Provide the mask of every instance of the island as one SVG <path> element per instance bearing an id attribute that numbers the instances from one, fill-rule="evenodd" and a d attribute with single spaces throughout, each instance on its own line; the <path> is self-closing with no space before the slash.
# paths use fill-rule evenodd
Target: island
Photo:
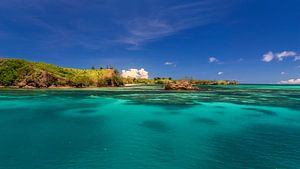
<path id="1" fill-rule="evenodd" d="M 165 86 L 165 90 L 199 90 L 199 88 L 194 86 L 193 86 L 192 82 L 191 82 L 187 80 L 178 80 L 178 81 L 166 83 Z"/>
<path id="2" fill-rule="evenodd" d="M 0 87 L 19 88 L 75 88 L 98 87 L 118 87 L 133 84 L 160 84 L 165 85 L 165 90 L 197 90 L 198 88 L 192 85 L 226 85 L 239 84 L 235 81 L 223 80 L 175 80 L 171 78 L 164 78 L 158 77 L 151 79 L 149 79 L 122 77 L 118 70 L 112 67 L 102 68 L 103 67 L 97 68 L 93 67 L 90 69 L 84 69 L 66 68 L 42 62 L 32 62 L 21 59 L 1 58 L 0 61 Z"/>

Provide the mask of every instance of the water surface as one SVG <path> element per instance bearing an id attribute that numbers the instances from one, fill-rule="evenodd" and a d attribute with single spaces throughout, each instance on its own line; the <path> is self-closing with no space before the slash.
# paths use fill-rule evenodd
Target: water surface
<path id="1" fill-rule="evenodd" d="M 122 88 L 81 89 L 66 89 L 62 90 L 46 89 L 22 90 L 0 89 L 0 169 L 94 169 L 98 168 L 123 169 L 133 169 L 137 168 L 146 169 L 162 169 L 237 168 L 251 168 L 260 169 L 283 168 L 296 169 L 300 168 L 300 86 L 260 85 L 241 85 L 237 86 L 201 86 L 202 91 L 184 92 L 173 92 L 161 90 L 161 86 L 149 86 Z"/>

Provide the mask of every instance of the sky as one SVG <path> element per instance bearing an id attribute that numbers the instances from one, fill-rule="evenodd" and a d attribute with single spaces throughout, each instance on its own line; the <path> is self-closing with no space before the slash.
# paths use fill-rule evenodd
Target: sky
<path id="1" fill-rule="evenodd" d="M 103 67 L 110 65 L 120 70 L 137 69 L 142 68 L 148 72 L 150 77 L 169 77 L 178 78 L 191 77 L 195 79 L 222 79 L 237 80 L 242 83 L 300 83 L 300 0 L 294 0 L 202 0 L 103 0 L 0 0 L 0 57 L 11 58 L 20 58 L 32 61 L 42 61 L 66 67 L 80 68 Z"/>

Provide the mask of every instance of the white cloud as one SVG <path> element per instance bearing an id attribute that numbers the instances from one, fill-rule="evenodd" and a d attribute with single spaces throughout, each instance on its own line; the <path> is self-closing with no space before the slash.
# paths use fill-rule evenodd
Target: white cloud
<path id="1" fill-rule="evenodd" d="M 122 70 L 122 72 L 121 76 L 126 78 L 130 77 L 131 78 L 135 78 L 148 79 L 149 77 L 148 72 L 142 68 L 140 69 L 134 69 Z"/>
<path id="2" fill-rule="evenodd" d="M 214 57 L 209 57 L 208 60 L 209 63 L 216 63 L 220 61 L 216 58 Z"/>
<path id="3" fill-rule="evenodd" d="M 223 72 L 219 72 L 216 74 L 221 75 L 223 74 Z"/>
<path id="4" fill-rule="evenodd" d="M 300 54 L 299 56 L 295 56 L 294 61 L 300 60 Z"/>
<path id="5" fill-rule="evenodd" d="M 280 81 L 279 84 L 300 84 L 300 79 L 291 79 L 284 81 Z"/>
<path id="6" fill-rule="evenodd" d="M 164 65 L 169 66 L 177 67 L 176 66 L 176 64 L 174 62 L 166 61 L 164 64 Z"/>
<path id="7" fill-rule="evenodd" d="M 279 73 L 282 75 L 287 74 L 284 72 Z"/>
<path id="8" fill-rule="evenodd" d="M 244 58 L 240 58 L 236 61 L 239 62 L 245 61 L 244 60 Z"/>
<path id="9" fill-rule="evenodd" d="M 281 61 L 285 59 L 286 58 L 293 57 L 294 59 L 294 61 L 300 60 L 300 55 L 298 54 L 294 51 L 283 51 L 278 53 L 272 54 L 274 53 L 270 51 L 270 52 L 264 54 L 262 60 L 262 61 L 267 62 L 269 62 L 275 59 L 278 59 L 276 60 Z"/>
<path id="10" fill-rule="evenodd" d="M 122 43 L 134 46 L 140 46 L 147 42 L 155 40 L 169 36 L 181 31 L 195 27 L 202 26 L 218 21 L 223 14 L 221 11 L 225 8 L 219 5 L 215 5 L 213 1 L 207 0 L 202 0 L 201 2 L 189 3 L 178 3 L 168 4 L 168 6 L 164 6 L 163 4 L 158 5 L 158 7 L 149 8 L 145 14 L 127 18 L 123 21 L 121 21 L 122 26 L 124 26 L 126 33 L 122 36 L 115 41 L 121 43 Z"/>
<path id="11" fill-rule="evenodd" d="M 168 61 L 163 64 L 168 65 L 173 65 L 175 63 L 171 62 L 168 62 Z"/>
<path id="12" fill-rule="evenodd" d="M 270 51 L 270 52 L 264 54 L 263 57 L 262 61 L 267 62 L 269 62 L 273 60 L 274 56 L 273 52 Z"/>
<path id="13" fill-rule="evenodd" d="M 296 52 L 292 51 L 282 51 L 284 52 L 276 53 L 277 60 L 278 59 L 280 61 L 281 61 L 285 58 L 289 57 L 293 57 L 297 55 Z"/>
<path id="14" fill-rule="evenodd" d="M 81 47 L 92 49 L 100 49 L 105 45 L 109 46 L 115 43 L 127 44 L 129 50 L 139 50 L 143 44 L 153 40 L 157 40 L 174 34 L 184 30 L 213 23 L 222 19 L 227 10 L 231 7 L 232 3 L 226 3 L 226 5 L 217 5 L 219 0 L 202 0 L 198 2 L 174 1 L 165 2 L 152 0 L 133 5 L 129 5 L 125 7 L 123 3 L 117 3 L 113 0 L 102 1 L 96 0 L 85 1 L 79 0 L 61 0 L 57 1 L 45 0 L 30 0 L 26 1 L 16 0 L 0 0 L 0 11 L 9 11 L 4 17 L 9 20 L 12 20 L 14 25 L 21 27 L 25 23 L 30 27 L 35 27 L 41 31 L 34 32 L 36 39 L 32 38 L 32 33 L 25 32 L 28 30 L 23 30 L 22 39 L 29 40 L 35 40 L 40 44 L 41 41 L 43 46 L 52 47 L 62 46 Z M 63 22 L 54 22 L 61 17 L 54 14 L 54 19 L 50 21 L 49 16 L 46 11 L 51 8 L 65 16 L 69 16 L 69 9 L 76 11 L 81 11 L 77 17 L 65 17 L 67 24 Z M 105 23 L 100 19 L 88 19 L 85 14 L 87 11 L 96 15 L 107 16 L 104 21 Z M 7 36 L 8 39 L 11 34 L 16 34 L 20 33 L 10 29 L 0 30 L 0 37 Z M 16 13 L 20 14 L 17 16 L 10 16 L 9 13 Z M 41 14 L 37 17 L 35 14 Z M 40 36 L 45 37 L 41 39 Z M 121 9 L 126 8 L 126 10 Z"/>

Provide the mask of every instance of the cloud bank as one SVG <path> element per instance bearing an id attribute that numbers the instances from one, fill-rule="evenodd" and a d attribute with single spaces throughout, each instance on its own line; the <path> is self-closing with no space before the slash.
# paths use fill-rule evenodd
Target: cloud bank
<path id="1" fill-rule="evenodd" d="M 148 72 L 142 68 L 140 69 L 134 69 L 122 70 L 122 72 L 121 76 L 125 78 L 129 78 L 127 77 L 133 78 L 148 79 L 149 77 Z"/>
<path id="2" fill-rule="evenodd" d="M 284 81 L 280 81 L 279 84 L 300 84 L 300 78 L 296 79 L 291 79 Z"/>

